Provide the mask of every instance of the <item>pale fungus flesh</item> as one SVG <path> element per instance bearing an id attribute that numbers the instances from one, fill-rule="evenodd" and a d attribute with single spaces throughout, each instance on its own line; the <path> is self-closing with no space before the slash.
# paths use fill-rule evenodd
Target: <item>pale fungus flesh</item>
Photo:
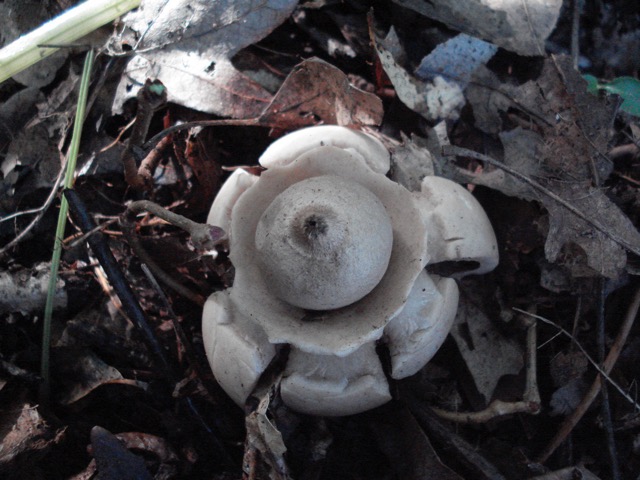
<path id="1" fill-rule="evenodd" d="M 291 347 L 281 382 L 281 397 L 287 406 L 302 413 L 330 416 L 348 415 L 374 408 L 390 400 L 389 385 L 376 349 L 383 344 L 391 358 L 391 378 L 399 379 L 415 374 L 433 357 L 449 332 L 457 311 L 458 287 L 455 279 L 427 273 L 425 265 L 446 262 L 463 262 L 454 277 L 487 272 L 495 267 L 498 260 L 496 240 L 487 216 L 473 196 L 463 187 L 440 177 L 424 177 L 421 192 L 411 192 L 386 177 L 390 165 L 389 154 L 380 141 L 367 134 L 336 125 L 302 129 L 275 141 L 259 160 L 266 169 L 259 177 L 238 170 L 227 180 L 213 204 L 207 222 L 224 228 L 229 234 L 230 259 L 236 269 L 232 288 L 210 295 L 203 312 L 203 341 L 215 378 L 234 401 L 242 406 L 281 347 Z"/>

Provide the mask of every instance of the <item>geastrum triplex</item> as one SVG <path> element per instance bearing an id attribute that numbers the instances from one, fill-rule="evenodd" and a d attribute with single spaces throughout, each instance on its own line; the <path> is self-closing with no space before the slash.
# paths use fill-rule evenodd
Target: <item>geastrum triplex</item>
<path id="1" fill-rule="evenodd" d="M 332 416 L 355 414 L 390 401 L 389 385 L 375 347 L 381 342 L 387 346 L 391 360 L 391 378 L 400 379 L 416 373 L 432 358 L 447 336 L 457 311 L 458 289 L 455 279 L 426 273 L 425 265 L 448 261 L 460 261 L 475 268 L 455 274 L 484 273 L 496 267 L 498 258 L 495 234 L 481 206 L 467 190 L 452 181 L 434 176 L 424 177 L 420 192 L 413 193 L 385 176 L 390 167 L 389 152 L 376 138 L 361 132 L 338 126 L 319 126 L 299 130 L 276 141 L 261 155 L 260 164 L 267 169 L 259 177 L 237 169 L 222 187 L 213 204 L 207 222 L 229 232 L 230 258 L 236 270 L 233 287 L 209 296 L 203 311 L 203 338 L 207 356 L 216 379 L 237 404 L 243 404 L 281 345 L 291 345 L 281 385 L 281 396 L 286 405 L 302 413 Z"/>

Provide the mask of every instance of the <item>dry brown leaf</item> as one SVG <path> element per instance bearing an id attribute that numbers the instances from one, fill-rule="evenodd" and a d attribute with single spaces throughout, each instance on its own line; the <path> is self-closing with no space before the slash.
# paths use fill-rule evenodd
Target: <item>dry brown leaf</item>
<path id="1" fill-rule="evenodd" d="M 60 442 L 65 430 L 64 428 L 56 430 L 52 429 L 40 414 L 36 406 L 18 400 L 4 406 L 3 413 L 0 417 L 0 471 L 0 477 L 7 472 L 3 469 L 15 468 L 14 462 L 20 463 L 21 458 L 27 462 L 33 462 L 35 458 L 42 454 L 52 446 Z M 15 472 L 20 469 L 10 469 Z"/>
<path id="2" fill-rule="evenodd" d="M 67 405 L 76 402 L 87 395 L 100 386 L 108 384 L 120 384 L 146 389 L 146 383 L 123 378 L 120 372 L 100 359 L 90 351 L 79 352 L 65 349 L 64 354 L 58 349 L 55 361 L 56 375 L 63 379 L 59 386 L 61 391 L 59 400 L 61 404 Z"/>
<path id="3" fill-rule="evenodd" d="M 351 85 L 348 78 L 340 69 L 318 58 L 311 58 L 297 65 L 288 76 L 270 104 L 260 116 L 260 123 L 288 130 L 316 124 L 320 121 L 324 123 L 347 126 L 352 125 L 378 125 L 382 121 L 383 111 L 382 102 L 377 96 L 363 91 Z"/>

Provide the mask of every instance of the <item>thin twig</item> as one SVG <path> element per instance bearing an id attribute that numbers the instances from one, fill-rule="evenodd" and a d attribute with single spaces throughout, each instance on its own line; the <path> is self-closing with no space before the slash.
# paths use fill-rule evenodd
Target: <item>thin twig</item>
<path id="1" fill-rule="evenodd" d="M 143 339 L 153 358 L 154 366 L 168 381 L 174 387 L 178 382 L 178 375 L 156 336 L 154 330 L 147 320 L 146 316 L 110 249 L 105 235 L 98 230 L 94 235 L 88 236 L 88 243 L 104 270 L 114 290 L 121 301 L 123 310 L 142 335 Z M 215 447 L 214 451 L 223 465 L 233 465 L 234 463 L 223 444 L 216 434 L 209 426 L 191 398 L 187 396 L 182 399 L 191 415 L 209 435 Z M 68 200 L 72 216 L 84 233 L 95 229 L 95 223 L 86 210 L 82 201 L 74 190 L 65 190 L 64 195 Z"/>
<path id="2" fill-rule="evenodd" d="M 579 65 L 580 45 L 579 46 L 580 24 L 580 16 L 582 8 L 582 0 L 573 0 L 572 5 L 573 8 L 572 15 L 571 48 L 571 53 L 573 68 L 577 70 Z"/>
<path id="3" fill-rule="evenodd" d="M 569 338 L 572 342 L 581 352 L 592 366 L 630 403 L 633 405 L 636 410 L 640 410 L 640 405 L 612 379 L 610 378 L 608 374 L 589 354 L 586 350 L 570 333 L 560 326 L 548 319 L 514 307 L 513 310 L 541 321 L 556 328 L 560 332 L 555 336 L 562 334 Z M 550 342 L 546 341 L 541 347 Z"/>
<path id="4" fill-rule="evenodd" d="M 603 375 L 597 375 L 591 387 L 578 406 L 564 421 L 555 436 L 539 456 L 537 461 L 541 463 L 546 462 L 553 453 L 563 442 L 569 434 L 575 427 L 597 396 L 602 385 Z M 640 308 L 640 288 L 638 288 L 628 309 L 626 315 L 615 340 L 603 364 L 602 368 L 606 377 L 609 374 L 616 362 L 626 342 L 628 335 Z"/>
<path id="5" fill-rule="evenodd" d="M 609 456 L 610 458 L 611 475 L 613 480 L 620 480 L 620 470 L 617 455 L 617 449 L 615 443 L 615 439 L 609 401 L 608 387 L 605 381 L 601 386 L 602 401 L 600 410 L 605 431 Z M 605 343 L 605 306 L 607 295 L 607 279 L 603 278 L 600 281 L 598 305 L 597 324 L 598 359 L 600 363 L 604 363 L 606 350 Z"/>
<path id="6" fill-rule="evenodd" d="M 530 178 L 505 164 L 486 155 L 467 149 L 451 145 L 444 145 L 441 153 L 445 156 L 458 156 L 467 157 L 482 161 L 501 169 L 507 173 L 517 178 L 541 193 L 546 195 L 578 217 L 604 234 L 614 241 L 635 254 L 640 256 L 640 248 L 631 244 L 608 229 L 593 217 L 590 217 L 574 206 L 556 194 Z"/>
<path id="7" fill-rule="evenodd" d="M 121 217 L 121 222 L 122 229 L 131 247 L 142 262 L 146 263 L 160 281 L 181 295 L 199 305 L 203 305 L 205 300 L 203 296 L 193 292 L 179 282 L 171 275 L 164 271 L 146 251 L 136 233 L 135 219 L 138 214 L 148 212 L 189 233 L 194 244 L 199 250 L 213 250 L 218 245 L 226 240 L 226 235 L 224 231 L 217 227 L 195 222 L 181 215 L 172 212 L 150 201 L 143 200 L 130 203 L 125 213 Z"/>
<path id="8" fill-rule="evenodd" d="M 494 400 L 485 409 L 475 412 L 454 412 L 432 407 L 433 412 L 443 419 L 458 423 L 471 424 L 479 424 L 486 423 L 500 416 L 509 415 L 519 413 L 538 414 L 540 411 L 540 397 L 537 385 L 536 362 L 537 339 L 536 328 L 536 322 L 531 322 L 527 332 L 526 384 L 522 401 L 512 402 L 507 402 L 500 400 Z"/>
<path id="9" fill-rule="evenodd" d="M 139 90 L 137 96 L 138 104 L 136 117 L 127 146 L 123 152 L 121 158 L 123 163 L 126 183 L 136 189 L 141 189 L 149 187 L 152 179 L 150 175 L 140 172 L 136 161 L 137 153 L 145 139 L 154 113 L 166 103 L 167 99 L 167 94 L 166 89 L 159 80 L 152 81 L 147 79 L 144 86 Z"/>

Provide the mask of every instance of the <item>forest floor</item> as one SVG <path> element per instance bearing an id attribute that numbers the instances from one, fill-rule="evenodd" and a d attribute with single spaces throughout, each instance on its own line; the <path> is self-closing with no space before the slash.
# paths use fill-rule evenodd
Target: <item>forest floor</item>
<path id="1" fill-rule="evenodd" d="M 86 214 L 99 226 L 88 233 L 76 213 L 67 223 L 52 324 L 50 379 L 41 368 L 43 315 L 61 193 L 62 166 L 68 153 L 86 48 L 67 49 L 0 85 L 0 477 L 10 479 L 394 479 L 640 479 L 640 324 L 634 323 L 640 303 L 640 86 L 640 7 L 637 0 L 574 2 L 525 0 L 504 6 L 506 15 L 470 0 L 460 14 L 452 4 L 436 0 L 271 2 L 219 1 L 204 15 L 205 2 L 169 2 L 167 8 L 135 17 L 99 30 L 85 41 L 99 47 L 92 74 L 74 189 Z M 233 285 L 234 270 L 223 245 L 217 258 L 198 248 L 182 230 L 149 214 L 133 217 L 133 229 L 142 247 L 133 247 L 121 219 L 131 201 L 146 199 L 202 223 L 222 183 L 236 167 L 259 173 L 258 158 L 270 143 L 289 131 L 316 124 L 341 124 L 373 133 L 392 151 L 392 178 L 411 189 L 424 174 L 444 176 L 466 186 L 484 207 L 498 239 L 500 263 L 492 272 L 459 280 L 461 297 L 456 326 L 439 352 L 417 375 L 391 383 L 392 402 L 373 410 L 344 418 L 300 415 L 284 406 L 275 389 L 267 403 L 237 407 L 214 380 L 204 352 L 201 328 L 203 298 Z M 33 28 L 73 2 L 2 2 L 0 8 L 15 35 Z M 133 296 L 124 298 L 92 243 L 92 237 L 107 246 Z M 138 255 L 140 248 L 186 290 L 180 293 L 155 280 Z M 144 142 L 175 124 L 208 120 L 219 123 L 177 129 L 150 144 Z M 183 31 L 169 22 L 140 35 L 151 19 L 178 19 Z M 147 78 L 163 82 L 156 99 L 143 84 Z M 152 167 L 138 173 L 143 180 L 136 186 L 136 160 Z M 445 265 L 427 265 L 427 272 L 446 275 Z M 150 124 L 135 138 L 146 111 Z"/>

